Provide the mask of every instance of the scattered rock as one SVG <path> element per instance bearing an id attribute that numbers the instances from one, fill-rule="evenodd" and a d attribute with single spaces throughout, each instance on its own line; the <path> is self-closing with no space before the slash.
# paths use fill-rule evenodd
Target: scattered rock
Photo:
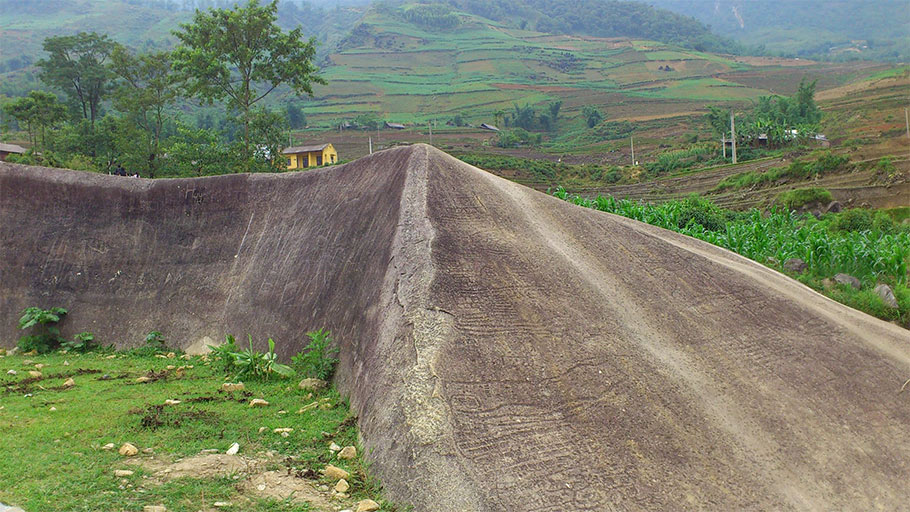
<path id="1" fill-rule="evenodd" d="M 875 287 L 874 291 L 880 296 L 887 306 L 893 309 L 898 309 L 899 305 L 898 304 L 895 296 L 890 286 L 885 284 L 880 284 Z"/>
<path id="2" fill-rule="evenodd" d="M 379 510 L 380 507 L 378 503 L 370 499 L 366 499 L 358 502 L 356 512 L 373 512 Z"/>
<path id="3" fill-rule="evenodd" d="M 237 383 L 223 383 L 221 387 L 222 391 L 228 392 L 245 391 L 245 386 L 243 382 L 239 382 Z"/>
<path id="4" fill-rule="evenodd" d="M 139 451 L 137 447 L 130 443 L 124 443 L 119 450 L 119 454 L 123 456 L 130 457 L 137 455 Z"/>
<path id="5" fill-rule="evenodd" d="M 22 361 L 22 364 L 28 366 L 26 365 L 30 365 L 34 364 L 34 361 L 29 359 L 25 359 L 27 360 Z"/>
<path id="6" fill-rule="evenodd" d="M 42 377 L 42 373 L 41 372 L 36 370 L 33 370 L 28 372 L 30 376 L 34 378 L 38 378 Z"/>
<path id="7" fill-rule="evenodd" d="M 236 455 L 238 452 L 240 447 L 239 443 L 234 442 L 225 453 L 228 455 Z"/>
<path id="8" fill-rule="evenodd" d="M 142 453 L 148 454 L 152 454 L 154 453 L 154 449 L 152 448 L 144 448 L 143 450 L 142 448 Z"/>
<path id="9" fill-rule="evenodd" d="M 356 457 L 357 452 L 355 446 L 347 446 L 342 449 L 338 455 L 338 458 L 343 459 L 352 459 Z"/>
<path id="10" fill-rule="evenodd" d="M 259 428 L 258 433 L 261 434 L 269 428 L 263 426 Z"/>
<path id="11" fill-rule="evenodd" d="M 47 366 L 46 365 L 41 363 L 40 363 L 34 365 L 37 370 L 40 370 Z"/>
<path id="12" fill-rule="evenodd" d="M 183 403 L 179 400 L 173 399 L 166 399 L 164 402 L 165 405 L 179 405 L 177 404 Z"/>
<path id="13" fill-rule="evenodd" d="M 70 364 L 69 362 L 65 360 L 62 364 L 64 366 L 69 366 Z"/>
<path id="14" fill-rule="evenodd" d="M 110 380 L 113 378 L 108 374 L 104 374 L 103 376 L 98 379 L 104 381 Z"/>
<path id="15" fill-rule="evenodd" d="M 147 505 L 143 507 L 143 512 L 167 512 L 167 510 L 165 506 L 159 505 Z"/>
<path id="16" fill-rule="evenodd" d="M 177 367 L 173 365 L 167 365 L 166 368 L 168 370 L 173 370 Z"/>
<path id="17" fill-rule="evenodd" d="M 298 385 L 299 389 L 309 391 L 318 391 L 327 387 L 328 383 L 324 380 L 313 378 L 302 379 Z"/>
<path id="18" fill-rule="evenodd" d="M 140 383 L 146 383 L 151 381 L 152 379 L 146 376 L 143 376 L 136 379 L 135 382 Z"/>
<path id="19" fill-rule="evenodd" d="M 332 442 L 329 447 L 329 450 L 333 452 L 337 452 L 341 450 L 341 447 L 334 442 Z"/>
<path id="20" fill-rule="evenodd" d="M 350 486 L 350 484 L 344 479 L 340 479 L 336 484 L 334 487 L 334 490 L 339 493 L 345 493 L 349 490 Z"/>
<path id="21" fill-rule="evenodd" d="M 792 258 L 787 260 L 784 264 L 784 268 L 789 271 L 801 274 L 806 271 L 807 265 L 805 261 L 799 258 Z"/>
<path id="22" fill-rule="evenodd" d="M 839 273 L 834 276 L 834 281 L 840 284 L 845 285 L 849 285 L 857 289 L 861 289 L 861 282 L 856 278 L 847 274 Z"/>
<path id="23" fill-rule="evenodd" d="M 63 383 L 63 387 L 66 388 L 70 388 L 75 386 L 75 382 L 73 378 L 69 378 Z"/>
<path id="24" fill-rule="evenodd" d="M 273 428 L 273 433 L 279 434 L 284 433 L 288 433 L 293 432 L 294 428 L 275 428 L 274 430 Z"/>
<path id="25" fill-rule="evenodd" d="M 350 474 L 346 471 L 333 465 L 327 465 L 324 471 L 326 478 L 333 480 L 349 479 Z"/>
<path id="26" fill-rule="evenodd" d="M 114 471 L 114 475 L 117 477 L 126 477 L 131 476 L 135 473 L 134 472 L 130 470 L 121 470 L 119 469 Z"/>
<path id="27" fill-rule="evenodd" d="M 182 354 L 184 355 L 180 356 L 180 359 L 185 360 L 190 360 L 192 356 L 189 354 Z"/>
<path id="28" fill-rule="evenodd" d="M 835 200 L 828 204 L 825 209 L 825 213 L 837 213 L 841 212 L 843 208 L 841 203 Z"/>
<path id="29" fill-rule="evenodd" d="M 15 375 L 18 373 L 14 370 L 10 369 L 7 373 L 9 375 Z"/>
<path id="30" fill-rule="evenodd" d="M 102 450 L 104 450 L 109 451 L 114 449 L 115 447 L 114 443 L 109 443 L 102 446 Z"/>
<path id="31" fill-rule="evenodd" d="M 314 409 L 318 407 L 319 403 L 317 402 L 313 402 L 298 410 L 298 413 L 303 413 Z"/>
<path id="32" fill-rule="evenodd" d="M 226 502 L 219 501 L 212 504 L 216 508 L 228 508 L 233 506 L 234 505 L 230 502 Z"/>
<path id="33" fill-rule="evenodd" d="M 269 405 L 269 402 L 263 399 L 260 399 L 256 398 L 258 399 L 253 399 L 249 404 L 250 407 L 264 407 Z"/>
<path id="34" fill-rule="evenodd" d="M 170 352 L 166 354 L 166 358 L 171 359 L 172 359 L 176 358 L 176 354 L 174 352 Z"/>
<path id="35" fill-rule="evenodd" d="M 53 406 L 49 408 L 49 411 L 52 412 L 56 412 L 57 410 L 57 408 Z"/>

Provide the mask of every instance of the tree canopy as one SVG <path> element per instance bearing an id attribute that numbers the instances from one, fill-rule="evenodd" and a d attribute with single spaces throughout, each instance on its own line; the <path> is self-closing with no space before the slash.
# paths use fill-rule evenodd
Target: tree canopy
<path id="1" fill-rule="evenodd" d="M 80 106 L 83 118 L 90 120 L 92 126 L 99 115 L 101 102 L 111 85 L 111 72 L 105 64 L 116 44 L 105 35 L 82 32 L 72 36 L 58 36 L 45 39 L 43 48 L 50 55 L 36 63 L 41 70 L 40 76 L 41 80 L 66 92 Z"/>

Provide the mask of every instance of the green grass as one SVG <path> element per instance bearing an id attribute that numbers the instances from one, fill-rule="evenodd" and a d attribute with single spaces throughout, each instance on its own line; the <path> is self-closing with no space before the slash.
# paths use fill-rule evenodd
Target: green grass
<path id="1" fill-rule="evenodd" d="M 312 396 L 297 389 L 296 381 L 246 382 L 246 392 L 228 393 L 219 391 L 225 377 L 199 356 L 186 360 L 95 352 L 84 355 L 56 353 L 39 356 L 9 356 L 0 358 L 0 434 L 4 455 L 0 459 L 0 502 L 17 505 L 29 511 L 84 511 L 107 510 L 140 511 L 144 505 L 165 505 L 169 512 L 195 512 L 216 501 L 230 501 L 236 505 L 229 510 L 260 511 L 310 511 L 309 506 L 238 494 L 237 485 L 246 477 L 234 475 L 201 479 L 183 478 L 156 485 L 150 471 L 129 463 L 115 451 L 102 450 L 104 444 L 129 442 L 142 449 L 151 448 L 156 458 L 172 459 L 191 456 L 212 448 L 222 453 L 238 441 L 241 456 L 265 460 L 265 470 L 320 470 L 329 462 L 351 472 L 352 498 L 337 503 L 354 509 L 357 499 L 371 498 L 381 503 L 379 485 L 368 475 L 363 460 L 341 461 L 326 449 L 331 441 L 341 446 L 357 444 L 357 430 L 344 399 L 332 388 Z M 323 399 L 331 408 L 297 413 L 303 405 Z M 114 469 L 130 469 L 136 472 L 124 482 L 113 475 Z M 44 364 L 40 380 L 29 379 L 28 370 L 35 370 L 34 364 Z M 267 407 L 249 408 L 252 398 L 262 398 L 271 403 Z M 287 438 L 272 432 L 272 428 L 295 428 Z M 142 384 L 135 381 L 142 375 L 157 375 L 158 380 Z M 167 365 L 187 365 L 181 376 Z M 61 386 L 71 376 L 77 385 L 67 390 Z M 182 400 L 181 404 L 161 406 L 167 399 Z M 154 456 L 141 453 L 136 459 L 149 459 Z M 383 511 L 397 510 L 385 502 Z M 277 455 L 268 459 L 264 454 L 270 450 Z M 16 370 L 18 375 L 8 375 L 7 370 Z M 284 458 L 294 457 L 290 465 Z"/>
<path id="2" fill-rule="evenodd" d="M 812 203 L 830 203 L 834 198 L 827 189 L 819 187 L 812 187 L 810 188 L 804 188 L 789 190 L 781 193 L 775 198 L 774 203 L 783 206 L 787 211 L 795 210 Z"/>
<path id="3" fill-rule="evenodd" d="M 789 166 L 773 168 L 763 172 L 750 171 L 733 175 L 719 182 L 711 192 L 721 192 L 727 190 L 735 190 L 769 185 L 779 180 L 789 178 L 802 180 L 814 177 L 819 177 L 834 172 L 846 170 L 850 166 L 849 157 L 842 155 L 835 155 L 827 151 L 821 151 L 805 159 L 794 160 Z"/>

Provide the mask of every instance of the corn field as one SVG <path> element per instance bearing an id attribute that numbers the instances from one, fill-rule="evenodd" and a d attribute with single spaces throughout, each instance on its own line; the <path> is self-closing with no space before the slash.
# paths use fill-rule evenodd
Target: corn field
<path id="1" fill-rule="evenodd" d="M 691 199 L 654 205 L 602 196 L 593 199 L 571 196 L 561 187 L 553 195 L 574 204 L 620 215 L 681 233 L 722 247 L 769 266 L 780 269 L 788 259 L 799 258 L 806 262 L 809 273 L 819 278 L 830 277 L 838 273 L 848 274 L 860 279 L 865 287 L 881 282 L 906 286 L 908 277 L 908 260 L 910 256 L 910 232 L 903 230 L 896 233 L 887 233 L 872 230 L 858 231 L 832 231 L 824 220 L 817 220 L 811 216 L 804 218 L 788 212 L 774 211 L 766 214 L 754 209 L 747 213 L 724 211 L 703 199 Z"/>

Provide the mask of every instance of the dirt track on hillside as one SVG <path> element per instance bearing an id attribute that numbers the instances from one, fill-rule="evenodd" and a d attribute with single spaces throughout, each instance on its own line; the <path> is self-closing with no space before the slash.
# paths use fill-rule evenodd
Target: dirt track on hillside
<path id="1" fill-rule="evenodd" d="M 288 353 L 299 350 L 303 331 L 324 326 L 334 330 L 342 347 L 338 384 L 351 396 L 370 458 L 390 497 L 414 504 L 417 511 L 792 510 L 900 510 L 910 501 L 910 392 L 897 393 L 910 374 L 910 333 L 833 302 L 785 276 L 719 248 L 628 219 L 579 208 L 478 170 L 424 145 L 386 151 L 342 167 L 298 174 L 148 181 L 0 164 L 0 277 L 5 285 L 0 304 L 0 341 L 10 344 L 18 311 L 30 304 L 68 306 L 67 330 L 94 330 L 103 342 L 137 340 L 152 325 L 182 345 L 231 332 L 275 337 Z"/>

